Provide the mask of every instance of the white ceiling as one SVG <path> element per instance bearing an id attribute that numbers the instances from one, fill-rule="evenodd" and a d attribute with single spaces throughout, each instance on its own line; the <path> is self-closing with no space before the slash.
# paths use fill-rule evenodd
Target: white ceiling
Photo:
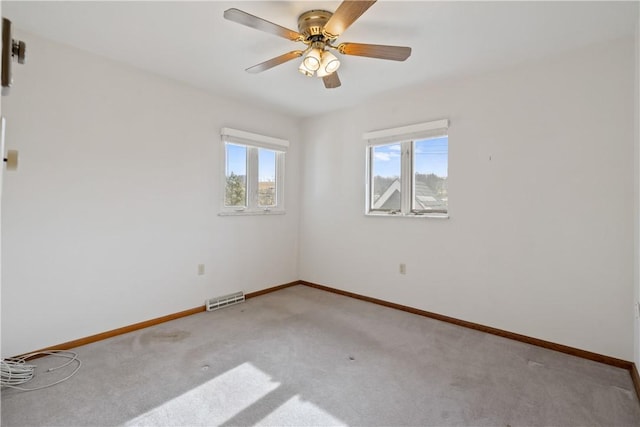
<path id="1" fill-rule="evenodd" d="M 297 17 L 306 10 L 317 9 L 335 10 L 341 1 L 294 1 L 106 2 L 88 1 L 2 2 L 2 15 L 12 20 L 16 28 L 89 51 L 162 75 L 185 82 L 215 94 L 303 117 L 343 108 L 365 102 L 368 97 L 425 82 L 472 74 L 554 54 L 598 42 L 634 34 L 638 13 L 637 2 L 474 2 L 378 1 L 340 37 L 338 41 L 412 46 L 411 58 L 404 62 L 389 61 L 351 56 L 340 56 L 342 64 L 339 73 L 342 83 L 341 88 L 326 90 L 320 79 L 306 77 L 297 72 L 298 58 L 259 74 L 248 74 L 243 69 L 304 45 L 228 21 L 223 18 L 224 10 L 234 7 L 297 31 Z"/>

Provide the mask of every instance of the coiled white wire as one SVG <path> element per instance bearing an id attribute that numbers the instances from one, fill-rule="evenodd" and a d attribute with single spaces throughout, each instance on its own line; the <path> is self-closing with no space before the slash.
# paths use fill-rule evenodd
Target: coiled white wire
<path id="1" fill-rule="evenodd" d="M 81 366 L 81 362 L 76 352 L 61 350 L 51 350 L 32 353 L 20 357 L 3 359 L 0 362 L 0 386 L 7 387 L 25 391 L 33 391 L 53 386 L 69 379 L 78 371 Z M 67 376 L 52 383 L 37 387 L 29 388 L 19 386 L 34 378 L 37 365 L 28 364 L 26 361 L 40 355 L 49 355 L 68 359 L 65 363 L 59 366 L 47 369 L 46 372 L 51 372 L 65 367 L 75 362 L 77 365 L 73 371 Z"/>

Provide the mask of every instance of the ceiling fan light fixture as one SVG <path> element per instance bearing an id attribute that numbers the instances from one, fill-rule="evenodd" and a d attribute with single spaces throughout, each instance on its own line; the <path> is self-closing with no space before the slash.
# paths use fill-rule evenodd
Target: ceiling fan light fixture
<path id="1" fill-rule="evenodd" d="M 321 64 L 320 68 L 328 74 L 335 72 L 340 66 L 340 62 L 337 57 L 328 51 L 323 52 Z"/>
<path id="2" fill-rule="evenodd" d="M 326 72 L 323 68 L 321 68 L 317 71 L 316 75 L 317 77 L 322 78 L 327 76 L 332 73 L 330 73 Z"/>
<path id="3" fill-rule="evenodd" d="M 322 51 L 318 48 L 312 48 L 306 56 L 303 61 L 303 65 L 309 70 L 315 72 L 320 68 L 321 62 L 321 57 Z"/>
<path id="4" fill-rule="evenodd" d="M 298 69 L 299 72 L 304 75 L 310 77 L 314 75 L 314 71 L 310 70 L 305 66 L 305 62 L 303 61 L 300 65 Z"/>

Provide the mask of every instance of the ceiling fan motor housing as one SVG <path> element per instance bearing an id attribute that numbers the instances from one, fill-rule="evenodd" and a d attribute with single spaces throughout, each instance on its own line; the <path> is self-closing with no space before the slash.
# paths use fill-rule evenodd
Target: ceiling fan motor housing
<path id="1" fill-rule="evenodd" d="M 310 10 L 300 15 L 298 19 L 298 27 L 299 33 L 303 35 L 306 41 L 325 41 L 325 36 L 322 31 L 325 25 L 334 13 L 324 10 Z"/>

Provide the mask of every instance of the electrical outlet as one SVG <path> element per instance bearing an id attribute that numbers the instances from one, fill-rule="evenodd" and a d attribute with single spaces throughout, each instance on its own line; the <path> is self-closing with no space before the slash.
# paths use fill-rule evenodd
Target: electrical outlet
<path id="1" fill-rule="evenodd" d="M 197 272 L 198 270 L 198 275 L 204 275 L 205 271 L 205 265 L 203 264 L 199 264 L 198 267 Z"/>
<path id="2" fill-rule="evenodd" d="M 406 274 L 406 264 L 402 263 L 399 266 L 399 270 L 400 274 Z"/>

